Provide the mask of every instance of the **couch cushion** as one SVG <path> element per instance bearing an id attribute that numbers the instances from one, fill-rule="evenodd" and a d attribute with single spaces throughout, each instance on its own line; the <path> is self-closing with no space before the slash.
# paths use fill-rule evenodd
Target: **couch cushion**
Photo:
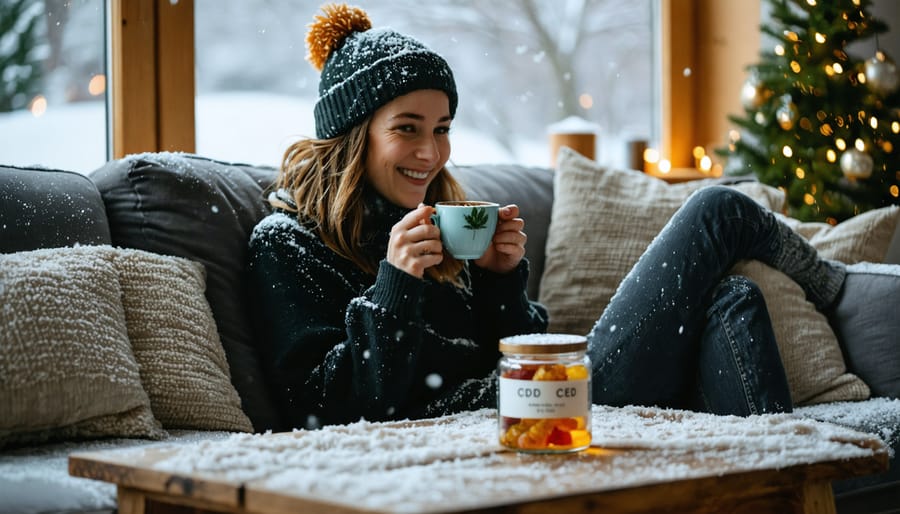
<path id="1" fill-rule="evenodd" d="M 900 265 L 860 263 L 849 266 L 843 295 L 831 315 L 832 325 L 844 351 L 848 367 L 869 385 L 873 395 L 900 398 L 900 317 L 896 314 L 900 301 Z"/>
<path id="2" fill-rule="evenodd" d="M 5 450 L 0 455 L 0 514 L 117 514 L 117 498 L 116 485 L 108 482 L 71 476 L 68 472 L 68 456 L 73 453 L 105 451 L 113 449 L 126 449 L 170 447 L 199 444 L 205 441 L 221 440 L 231 436 L 228 432 L 173 430 L 165 440 L 156 441 L 118 438 L 75 442 L 71 441 Z M 158 509 L 149 509 L 145 512 L 158 512 Z M 185 509 L 176 512 L 195 512 Z"/>
<path id="3" fill-rule="evenodd" d="M 0 255 L 0 355 L 0 447 L 5 443 L 39 442 L 52 439 L 101 437 L 105 436 L 160 437 L 165 434 L 151 413 L 149 399 L 141 384 L 138 366 L 129 344 L 117 274 L 108 254 L 96 251 L 98 247 L 84 247 L 45 249 Z"/>
<path id="4" fill-rule="evenodd" d="M 85 244 L 109 244 L 111 240 L 104 206 L 99 193 L 93 183 L 85 176 L 74 172 L 58 170 L 0 166 L 0 253 Z"/>
<path id="5" fill-rule="evenodd" d="M 208 301 L 205 297 L 205 269 L 202 264 L 184 258 L 168 256 L 132 249 L 116 249 L 110 252 L 119 277 L 123 294 L 122 300 L 129 340 L 140 369 L 141 382 L 149 396 L 153 413 L 166 429 L 195 429 L 239 431 L 250 432 L 253 428 L 247 416 L 242 412 L 240 398 L 230 380 L 229 368 Z"/>
<path id="6" fill-rule="evenodd" d="M 280 425 L 265 385 L 254 343 L 246 299 L 244 274 L 248 238 L 253 226 L 269 211 L 262 192 L 276 177 L 275 169 L 220 162 L 188 154 L 154 153 L 133 155 L 107 164 L 90 175 L 100 192 L 106 207 L 113 245 L 144 250 L 160 254 L 184 257 L 204 264 L 207 275 L 207 295 L 228 361 L 232 381 L 241 398 L 242 407 L 257 431 Z"/>
<path id="7" fill-rule="evenodd" d="M 486 165 L 457 166 L 448 168 L 453 175 L 463 186 L 469 199 L 494 201 L 502 205 L 515 204 L 519 207 L 521 216 L 525 221 L 525 231 L 528 237 L 525 256 L 529 262 L 528 294 L 531 299 L 538 299 L 540 280 L 544 267 L 544 253 L 549 226 L 553 201 L 553 169 L 515 165 L 492 164 Z"/>
<path id="8" fill-rule="evenodd" d="M 546 267 L 541 288 L 541 300 L 550 309 L 550 331 L 586 333 L 606 306 L 619 283 L 675 211 L 691 192 L 710 183 L 704 180 L 671 185 L 636 171 L 607 169 L 567 149 L 560 152 L 555 203 L 548 242 Z M 870 391 L 856 375 L 848 373 L 837 339 L 825 318 L 807 301 L 801 289 L 783 274 L 759 263 L 740 263 L 733 272 L 747 275 L 759 285 L 765 297 L 795 404 L 840 400 L 855 400 L 867 398 Z M 733 185 L 768 208 L 779 210 L 784 199 L 780 191 L 756 182 Z M 856 222 L 848 230 L 838 229 L 829 240 L 868 240 L 853 227 L 870 227 L 877 222 Z M 890 221 L 890 213 L 866 213 L 870 219 Z M 597 221 L 593 224 L 580 223 L 585 217 Z M 854 245 L 838 244 L 842 249 Z"/>

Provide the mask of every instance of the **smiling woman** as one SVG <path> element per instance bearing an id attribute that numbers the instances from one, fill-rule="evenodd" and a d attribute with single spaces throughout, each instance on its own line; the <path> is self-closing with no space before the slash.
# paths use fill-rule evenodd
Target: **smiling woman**
<path id="1" fill-rule="evenodd" d="M 424 417 L 467 382 L 484 379 L 495 366 L 497 337 L 546 329 L 545 309 L 525 297 L 527 277 L 524 223 L 515 204 L 492 211 L 497 217 L 470 220 L 469 229 L 488 228 L 488 248 L 469 260 L 453 258 L 441 241 L 447 227 L 431 223 L 436 203 L 464 199 L 464 191 L 445 166 L 450 154 L 448 132 L 457 108 L 457 86 L 447 60 L 414 38 L 387 28 L 372 28 L 365 11 L 344 5 L 328 5 L 311 26 L 307 37 L 312 63 L 321 66 L 320 95 L 315 107 L 316 138 L 303 138 L 287 149 L 270 202 L 276 210 L 257 224 L 249 241 L 249 286 L 262 356 L 271 380 L 270 387 L 284 417 L 285 428 L 347 422 L 363 417 L 374 420 Z"/>

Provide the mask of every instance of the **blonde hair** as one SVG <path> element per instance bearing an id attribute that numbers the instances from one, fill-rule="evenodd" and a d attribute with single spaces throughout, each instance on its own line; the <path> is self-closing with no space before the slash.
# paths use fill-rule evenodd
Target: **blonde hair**
<path id="1" fill-rule="evenodd" d="M 370 118 L 353 127 L 348 133 L 329 139 L 302 139 L 292 144 L 285 152 L 275 187 L 289 190 L 296 205 L 296 210 L 277 200 L 270 200 L 273 206 L 296 212 L 301 222 L 311 222 L 315 231 L 327 246 L 341 256 L 350 260 L 367 273 L 375 275 L 381 257 L 366 255 L 361 246 L 364 211 L 362 192 L 365 179 L 365 162 Z M 465 192 L 444 166 L 426 191 L 425 203 L 432 205 L 438 201 L 465 199 Z M 444 258 L 441 263 L 426 270 L 426 274 L 437 281 L 461 285 L 460 273 L 464 265 L 444 251 Z"/>

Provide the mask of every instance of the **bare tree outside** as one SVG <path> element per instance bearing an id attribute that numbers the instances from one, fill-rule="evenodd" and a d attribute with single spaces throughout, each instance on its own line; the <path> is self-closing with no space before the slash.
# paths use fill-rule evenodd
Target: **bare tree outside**
<path id="1" fill-rule="evenodd" d="M 492 1 L 454 0 L 439 2 L 425 2 L 414 0 L 395 0 L 387 2 L 372 2 L 371 15 L 421 39 L 445 56 L 456 72 L 461 96 L 460 121 L 487 133 L 511 151 L 513 139 L 524 132 L 532 137 L 541 137 L 549 124 L 570 116 L 578 116 L 595 122 L 605 134 L 629 133 L 648 138 L 650 134 L 652 45 L 651 0 L 624 2 L 616 0 L 510 0 Z"/>
<path id="2" fill-rule="evenodd" d="M 602 144 L 623 146 L 628 139 L 651 139 L 653 46 L 652 6 L 657 0 L 360 0 L 353 2 L 367 11 L 376 27 L 389 26 L 416 37 L 446 57 L 455 71 L 461 103 L 454 126 L 464 141 L 474 141 L 476 156 L 545 165 L 536 143 L 545 142 L 549 125 L 574 115 L 598 125 Z M 327 0 L 194 0 L 198 150 L 220 158 L 277 161 L 279 149 L 265 147 L 265 142 L 310 135 L 312 104 L 317 96 L 318 74 L 305 59 L 306 28 Z M 85 131 L 73 131 L 67 126 L 89 115 L 97 127 L 103 127 L 105 81 L 104 30 L 105 0 L 14 0 L 16 5 L 32 5 L 40 14 L 32 24 L 41 35 L 22 51 L 39 58 L 40 83 L 29 87 L 13 110 L 0 114 L 0 133 L 22 134 L 25 127 L 38 133 L 65 133 L 71 136 L 58 140 L 61 154 L 84 155 L 85 168 L 101 164 L 104 156 L 105 138 Z M 27 101 L 39 97 L 45 100 L 46 112 L 24 115 Z M 45 153 L 44 149 L 21 146 L 14 149 L 23 161 Z M 19 39 L 5 33 L 5 43 L 29 40 L 23 28 Z M 84 147 L 97 147 L 88 156 Z M 286 121 L 299 129 L 285 128 Z M 15 63 L 9 70 L 23 69 Z"/>
<path id="3" fill-rule="evenodd" d="M 624 2 L 616 0 L 366 0 L 357 3 L 368 12 L 375 26 L 388 26 L 416 37 L 446 57 L 455 72 L 461 100 L 457 123 L 484 133 L 513 155 L 518 139 L 543 139 L 548 125 L 574 114 L 597 124 L 606 137 L 650 139 L 652 46 L 651 0 Z M 228 90 L 263 90 L 315 98 L 318 75 L 305 60 L 305 28 L 321 5 L 320 1 L 248 0 L 234 1 L 196 0 L 198 93 Z"/>

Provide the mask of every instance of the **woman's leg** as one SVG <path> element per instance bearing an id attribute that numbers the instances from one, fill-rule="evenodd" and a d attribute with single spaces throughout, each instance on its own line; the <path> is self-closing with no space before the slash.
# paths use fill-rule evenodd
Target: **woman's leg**
<path id="1" fill-rule="evenodd" d="M 712 290 L 739 259 L 756 259 L 775 267 L 794 279 L 806 292 L 809 299 L 821 308 L 830 304 L 839 293 L 845 274 L 843 265 L 822 260 L 807 242 L 782 223 L 770 212 L 745 195 L 731 188 L 714 185 L 695 192 L 674 215 L 623 280 L 608 306 L 589 335 L 589 353 L 593 361 L 593 402 L 614 405 L 683 405 L 695 380 L 700 338 L 706 322 L 705 313 Z"/>
<path id="2" fill-rule="evenodd" d="M 721 414 L 745 416 L 773 412 L 789 412 L 793 409 L 790 392 L 765 301 L 759 288 L 744 276 L 728 276 L 715 287 L 706 314 L 706 325 L 700 340 L 697 373 L 696 400 L 691 407 L 696 410 Z"/>

